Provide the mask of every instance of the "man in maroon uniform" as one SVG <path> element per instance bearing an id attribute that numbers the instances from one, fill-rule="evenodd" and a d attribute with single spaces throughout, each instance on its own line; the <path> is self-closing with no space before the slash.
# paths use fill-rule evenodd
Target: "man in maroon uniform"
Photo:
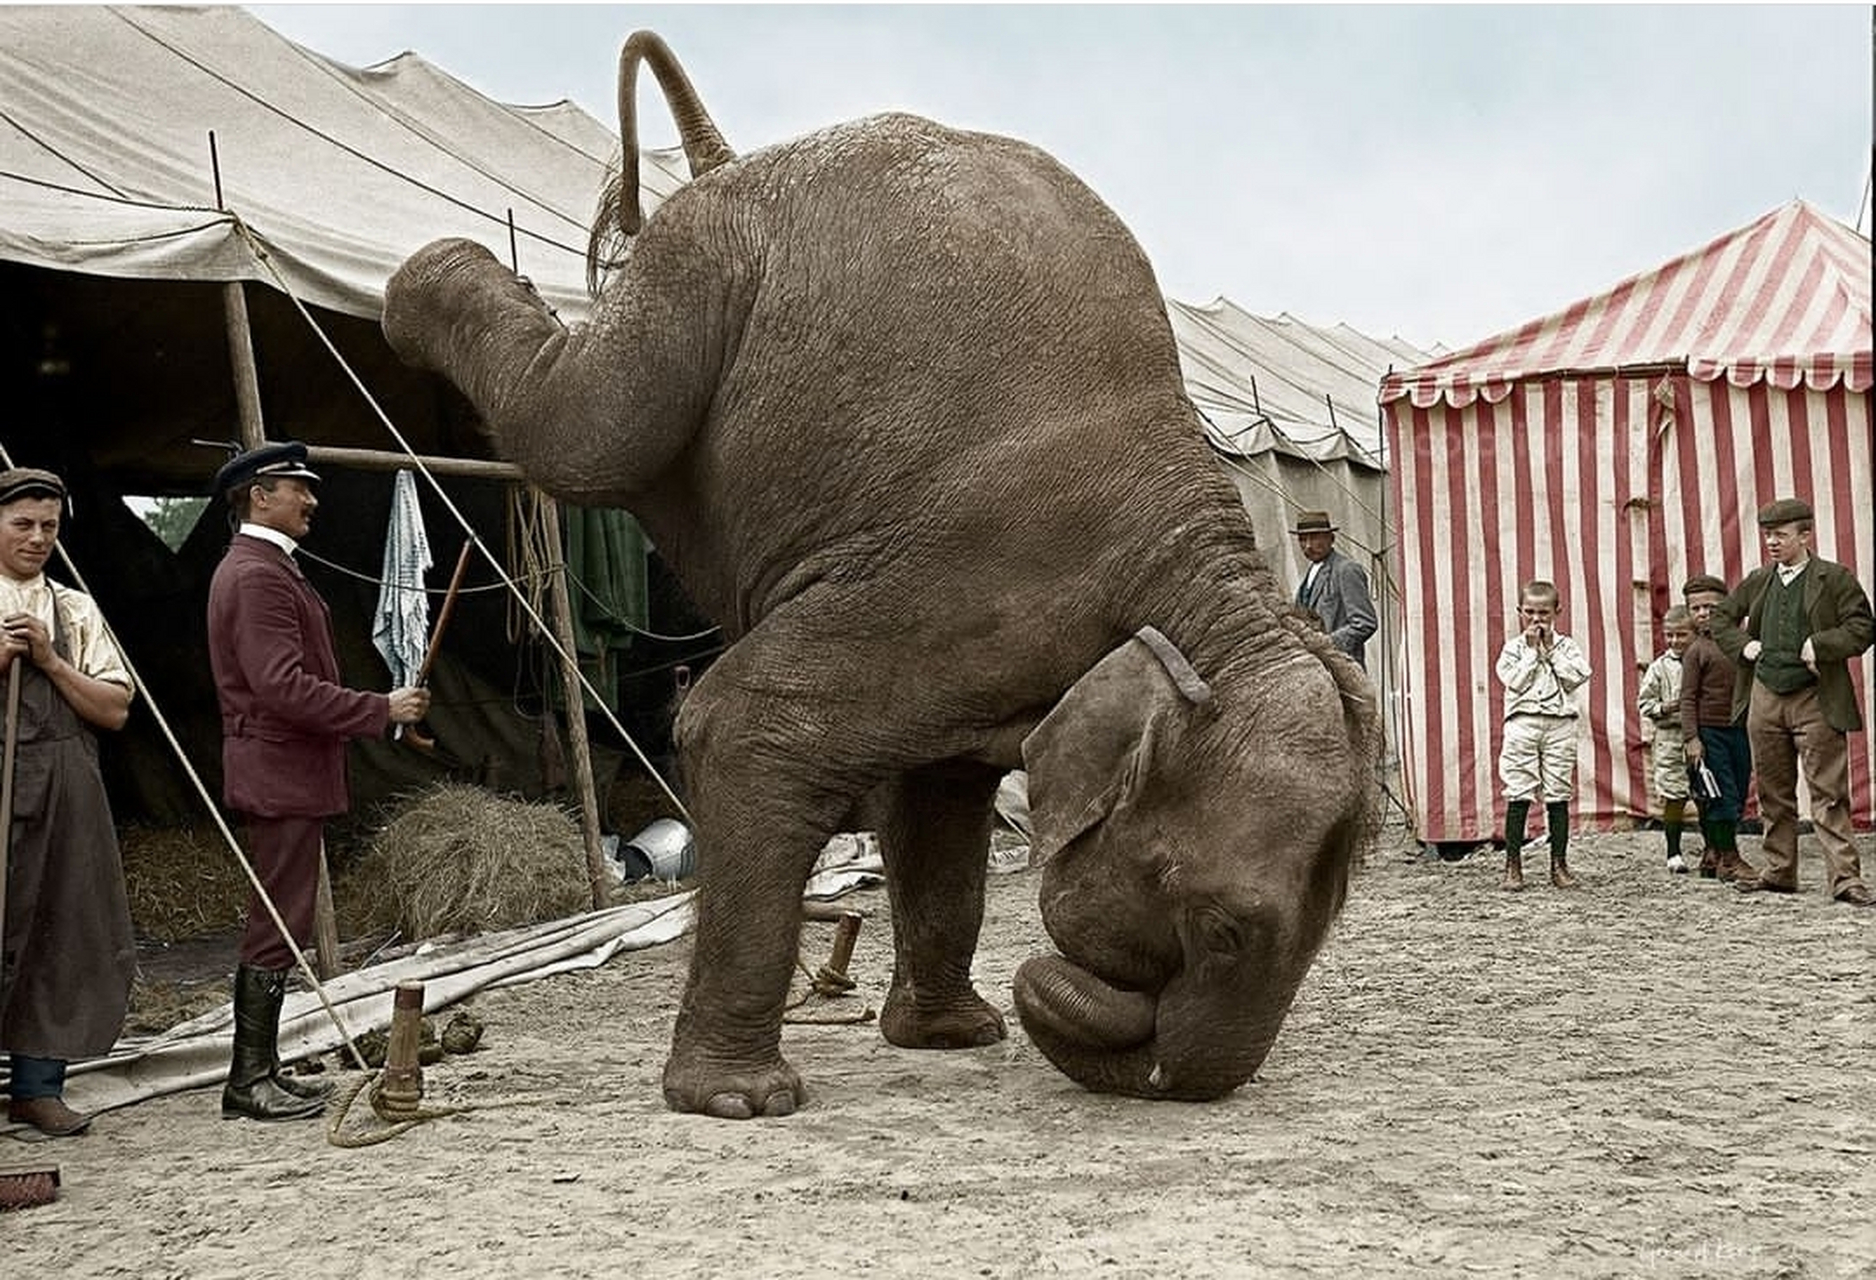
<path id="1" fill-rule="evenodd" d="M 295 943 L 304 948 L 312 935 L 325 819 L 349 809 L 345 748 L 348 739 L 383 734 L 391 723 L 415 723 L 426 714 L 430 696 L 423 689 L 403 688 L 384 694 L 341 686 L 328 610 L 292 558 L 318 505 L 304 444 L 278 441 L 242 454 L 221 468 L 215 486 L 239 521 L 237 532 L 211 583 L 207 641 L 223 719 L 224 802 L 245 820 L 247 844 L 256 873 Z M 281 1072 L 276 1045 L 279 1016 L 294 952 L 256 894 L 250 900 L 234 987 L 234 1036 L 231 1069 L 222 1100 L 222 1116 L 284 1121 L 318 1114 L 331 1087 L 305 1084 Z"/>

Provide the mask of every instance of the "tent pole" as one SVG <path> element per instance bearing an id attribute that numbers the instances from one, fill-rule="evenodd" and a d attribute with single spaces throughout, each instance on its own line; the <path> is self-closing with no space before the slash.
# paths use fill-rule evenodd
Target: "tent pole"
<path id="1" fill-rule="evenodd" d="M 580 801 L 582 834 L 593 909 L 604 908 L 609 894 L 600 840 L 598 812 L 584 708 L 584 697 L 570 607 L 558 502 L 537 488 L 535 492 L 541 505 L 545 537 L 549 545 L 549 578 L 555 630 L 561 652 L 569 744 L 573 758 L 574 778 Z"/>
<path id="2" fill-rule="evenodd" d="M 261 446 L 265 438 L 250 322 L 241 281 L 229 281 L 222 287 L 239 427 L 244 451 Z"/>

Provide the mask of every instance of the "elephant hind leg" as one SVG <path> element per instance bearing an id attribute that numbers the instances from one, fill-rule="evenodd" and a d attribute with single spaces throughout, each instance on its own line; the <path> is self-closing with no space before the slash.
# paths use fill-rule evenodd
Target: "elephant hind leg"
<path id="1" fill-rule="evenodd" d="M 894 924 L 895 967 L 879 1025 L 888 1042 L 907 1048 L 967 1048 L 995 1043 L 1007 1035 L 1004 1019 L 971 985 L 970 970 L 982 923 L 992 803 L 1002 770 L 976 763 L 948 762 L 914 769 L 885 784 L 868 799 L 868 816 L 879 836 Z"/>

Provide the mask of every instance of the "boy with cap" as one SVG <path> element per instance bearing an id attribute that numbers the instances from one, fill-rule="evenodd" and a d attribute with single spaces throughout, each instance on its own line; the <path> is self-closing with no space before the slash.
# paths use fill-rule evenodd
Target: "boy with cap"
<path id="1" fill-rule="evenodd" d="M 43 573 L 60 529 L 66 487 L 56 474 L 32 467 L 0 471 L 0 658 L 1 688 L 17 681 L 17 715 L 12 726 L 14 783 L 4 868 L 7 878 L 0 950 L 0 1046 L 10 1054 L 8 1120 L 30 1127 L 30 1138 L 65 1137 L 84 1132 L 91 1119 L 69 1108 L 63 1097 L 67 1062 L 109 1053 L 121 1030 L 135 967 L 134 941 L 119 848 L 98 761 L 94 729 L 120 730 L 128 719 L 134 684 L 94 602 L 82 592 L 54 585 Z"/>
<path id="2" fill-rule="evenodd" d="M 1681 690 L 1678 712 L 1688 774 L 1707 847 L 1698 869 L 1701 878 L 1732 882 L 1756 876 L 1758 870 L 1738 854 L 1737 835 L 1751 773 L 1751 750 L 1745 729 L 1733 709 L 1736 668 L 1710 637 L 1713 611 L 1729 594 L 1723 579 L 1701 573 L 1684 583 L 1683 593 L 1696 633 L 1683 656 Z"/>
<path id="3" fill-rule="evenodd" d="M 349 809 L 345 754 L 347 739 L 382 735 L 391 723 L 415 723 L 426 713 L 430 697 L 423 689 L 401 688 L 385 694 L 342 687 L 327 607 L 303 576 L 293 558 L 319 504 L 303 444 L 288 441 L 266 444 L 230 460 L 216 476 L 216 491 L 230 507 L 239 528 L 213 576 L 208 601 L 208 644 L 223 721 L 224 801 L 244 819 L 253 868 L 293 939 L 303 950 L 312 936 L 325 819 Z M 251 895 L 234 984 L 234 1038 L 230 1072 L 222 1097 L 222 1115 L 268 1121 L 310 1117 L 322 1111 L 330 1086 L 303 1083 L 281 1071 L 277 1050 L 278 1023 L 294 952 L 257 895 Z"/>
<path id="4" fill-rule="evenodd" d="M 1876 642 L 1876 623 L 1867 594 L 1847 568 L 1812 554 L 1813 512 L 1807 502 L 1783 497 L 1762 508 L 1757 519 L 1772 564 L 1754 570 L 1714 612 L 1713 636 L 1720 649 L 1738 663 L 1734 711 L 1744 710 L 1766 827 L 1762 842 L 1765 864 L 1757 876 L 1735 883 L 1742 892 L 1796 893 L 1798 885 L 1797 774 L 1801 763 L 1812 801 L 1811 818 L 1825 858 L 1828 894 L 1837 901 L 1862 908 L 1876 905 L 1876 895 L 1863 883 L 1851 825 L 1847 733 L 1863 728 L 1848 664 Z"/>
<path id="5" fill-rule="evenodd" d="M 1680 702 L 1683 673 L 1683 656 L 1693 636 L 1691 612 L 1684 606 L 1671 606 L 1662 617 L 1666 648 L 1644 672 L 1638 693 L 1638 709 L 1654 730 L 1650 746 L 1651 776 L 1661 807 L 1667 850 L 1667 871 L 1682 875 L 1688 869 L 1680 851 L 1689 789 L 1681 725 Z"/>

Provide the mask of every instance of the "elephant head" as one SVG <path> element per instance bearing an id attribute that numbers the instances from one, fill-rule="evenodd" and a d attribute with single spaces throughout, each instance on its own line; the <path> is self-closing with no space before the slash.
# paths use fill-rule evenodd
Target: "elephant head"
<path id="1" fill-rule="evenodd" d="M 1221 1096 L 1250 1079 L 1263 1061 L 1342 899 L 1352 859 L 1372 830 L 1375 713 L 1369 688 L 1344 660 L 1308 649 L 1246 662 L 1207 683 L 1150 627 L 1086 672 L 1023 743 L 1035 837 L 1032 858 L 1043 865 L 1040 911 L 1060 954 L 1025 961 L 1013 983 L 1017 1007 L 1028 1035 L 1061 1071 L 1093 1091 L 1196 1101 Z"/>

